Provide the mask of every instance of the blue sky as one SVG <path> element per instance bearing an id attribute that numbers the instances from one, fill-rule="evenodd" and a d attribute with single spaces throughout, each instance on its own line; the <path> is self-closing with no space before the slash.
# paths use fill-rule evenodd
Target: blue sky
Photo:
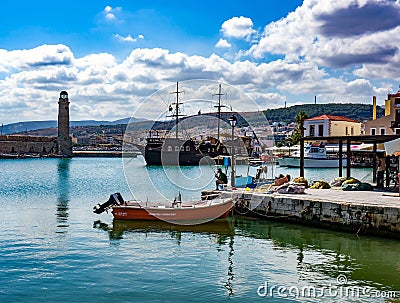
<path id="1" fill-rule="evenodd" d="M 131 115 L 149 95 L 177 81 L 197 79 L 209 79 L 233 85 L 250 96 L 259 109 L 282 107 L 285 102 L 289 105 L 313 102 L 315 94 L 319 103 L 340 102 L 370 103 L 374 94 L 378 97 L 378 103 L 382 105 L 387 94 L 398 90 L 400 62 L 399 48 L 400 26 L 400 1 L 378 0 L 307 0 L 253 1 L 249 2 L 235 1 L 78 1 L 39 1 L 5 1 L 2 5 L 0 20 L 0 122 L 5 124 L 20 121 L 55 119 L 58 93 L 65 88 L 70 94 L 72 119 L 117 119 Z M 235 106 L 237 111 L 248 108 L 239 102 Z M 146 116 L 146 112 L 141 111 L 139 116 Z"/>

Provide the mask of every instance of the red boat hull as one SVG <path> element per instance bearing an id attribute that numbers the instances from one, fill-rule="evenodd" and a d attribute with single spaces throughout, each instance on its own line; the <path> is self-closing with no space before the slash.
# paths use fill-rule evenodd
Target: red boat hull
<path id="1" fill-rule="evenodd" d="M 208 221 L 219 218 L 226 218 L 233 207 L 233 203 L 232 199 L 227 199 L 225 202 L 208 205 L 205 202 L 204 205 L 186 206 L 174 208 L 143 207 L 135 205 L 135 206 L 124 205 L 120 206 L 114 206 L 112 212 L 115 219 L 121 220 L 159 220 L 171 222 L 191 222 Z"/>

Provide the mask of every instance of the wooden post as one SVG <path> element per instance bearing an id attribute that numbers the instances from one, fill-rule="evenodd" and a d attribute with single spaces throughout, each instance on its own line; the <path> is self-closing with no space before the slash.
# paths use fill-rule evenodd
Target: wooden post
<path id="1" fill-rule="evenodd" d="M 346 163 L 346 178 L 350 178 L 351 176 L 351 143 L 350 139 L 346 139 L 346 146 L 347 144 L 346 151 L 347 156 Z"/>
<path id="2" fill-rule="evenodd" d="M 304 177 L 304 139 L 303 136 L 300 140 L 300 177 Z"/>
<path id="3" fill-rule="evenodd" d="M 386 183 L 385 185 L 387 189 L 390 185 L 390 158 L 391 157 L 387 156 L 383 159 L 385 159 L 385 165 L 386 169 L 385 172 Z"/>
<path id="4" fill-rule="evenodd" d="M 343 156 L 342 152 L 343 142 L 342 140 L 339 140 L 339 177 L 342 177 L 342 171 L 343 167 L 342 162 Z"/>
<path id="5" fill-rule="evenodd" d="M 373 144 L 373 162 L 372 160 L 373 166 L 373 183 L 376 183 L 377 179 L 377 161 L 376 157 L 377 149 L 377 144 L 375 141 Z"/>

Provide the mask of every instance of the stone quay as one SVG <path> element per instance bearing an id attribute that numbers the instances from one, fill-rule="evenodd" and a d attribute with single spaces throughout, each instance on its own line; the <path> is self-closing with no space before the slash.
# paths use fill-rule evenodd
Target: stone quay
<path id="1" fill-rule="evenodd" d="M 339 189 L 306 189 L 305 194 L 291 194 L 269 193 L 256 190 L 252 191 L 241 190 L 227 191 L 202 191 L 202 199 L 210 199 L 219 194 L 223 197 L 233 197 L 236 203 L 234 209 L 235 214 L 272 220 L 298 223 L 306 225 L 350 232 L 359 235 L 372 235 L 400 239 L 400 194 L 388 193 L 380 191 L 343 191 Z"/>

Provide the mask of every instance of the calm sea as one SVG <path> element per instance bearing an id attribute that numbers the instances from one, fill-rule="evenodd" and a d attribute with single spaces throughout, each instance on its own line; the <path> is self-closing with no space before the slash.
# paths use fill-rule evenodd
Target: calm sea
<path id="1" fill-rule="evenodd" d="M 114 222 L 111 214 L 96 215 L 92 213 L 92 206 L 108 199 L 109 194 L 118 191 L 126 198 L 132 198 L 130 187 L 137 199 L 172 199 L 180 190 L 184 200 L 199 199 L 201 188 L 214 188 L 213 168 L 207 167 L 168 168 L 146 167 L 141 157 L 126 162 L 124 171 L 121 159 L 93 158 L 0 160 L 0 302 L 288 302 L 388 302 L 392 291 L 400 290 L 400 241 L 367 237 L 293 225 L 238 217 L 203 225 L 181 227 L 162 223 Z M 336 170 L 305 171 L 308 178 L 330 180 L 338 174 Z M 369 170 L 355 170 L 353 175 L 367 182 L 371 177 Z M 286 170 L 281 172 L 297 175 L 297 170 Z M 278 174 L 280 170 L 271 168 L 270 174 Z M 240 171 L 246 173 L 247 167 L 240 167 Z"/>

